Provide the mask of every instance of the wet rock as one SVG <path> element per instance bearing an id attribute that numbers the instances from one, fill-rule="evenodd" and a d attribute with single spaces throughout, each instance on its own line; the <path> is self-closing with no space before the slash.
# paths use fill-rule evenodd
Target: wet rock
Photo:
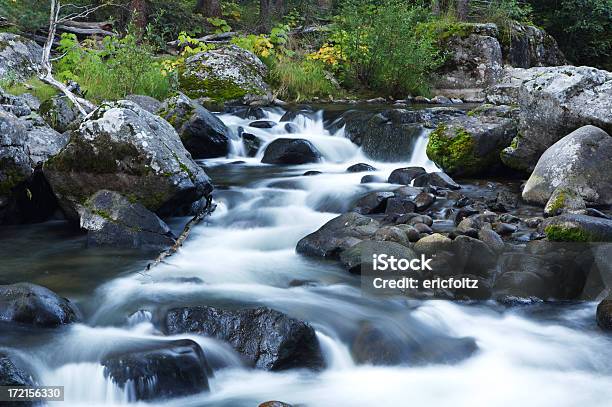
<path id="1" fill-rule="evenodd" d="M 416 206 L 417 211 L 422 211 L 426 209 L 433 204 L 433 203 L 436 199 L 436 198 L 433 194 L 425 192 L 421 192 L 414 198 L 414 202 Z"/>
<path id="2" fill-rule="evenodd" d="M 474 339 L 470 338 L 455 338 L 438 336 L 423 338 L 417 334 L 404 332 L 400 329 L 390 331 L 370 323 L 364 323 L 354 339 L 351 350 L 353 356 L 357 363 L 380 365 L 395 365 L 402 364 L 415 365 L 431 363 L 455 363 L 469 357 L 478 349 Z"/>
<path id="3" fill-rule="evenodd" d="M 273 164 L 289 164 L 287 165 L 312 163 L 320 161 L 321 157 L 320 153 L 309 140 L 301 139 L 279 138 L 273 141 L 267 146 L 262 159 L 262 163 Z"/>
<path id="4" fill-rule="evenodd" d="M 87 242 L 89 246 L 104 246 L 153 249 L 162 249 L 174 244 L 175 238 L 169 227 L 153 213 L 149 211 L 139 203 L 132 203 L 122 195 L 113 191 L 101 190 L 96 193 L 84 203 L 83 208 L 80 213 L 80 228 L 87 230 Z"/>
<path id="5" fill-rule="evenodd" d="M 596 313 L 596 320 L 599 327 L 604 330 L 611 331 L 612 329 L 612 299 L 606 299 L 601 301 L 598 305 Z"/>
<path id="6" fill-rule="evenodd" d="M 68 300 L 60 297 L 47 288 L 33 284 L 27 283 L 19 283 L 10 285 L 0 285 L 0 321 L 14 322 L 18 323 L 29 324 L 42 327 L 54 327 L 65 324 L 76 322 L 78 318 L 78 311 Z"/>
<path id="7" fill-rule="evenodd" d="M 185 339 L 171 342 L 162 342 L 145 350 L 140 350 L 118 355 L 114 355 L 102 361 L 105 376 L 110 377 L 113 382 L 123 389 L 128 388 L 129 401 L 165 399 L 190 395 L 209 390 L 208 376 L 212 374 L 204 354 L 199 345 L 194 341 Z"/>
<path id="8" fill-rule="evenodd" d="M 152 97 L 145 95 L 129 95 L 124 99 L 131 101 L 136 104 L 144 110 L 150 113 L 155 114 L 160 110 L 162 106 L 162 102 Z"/>
<path id="9" fill-rule="evenodd" d="M 358 163 L 348 167 L 346 171 L 349 172 L 354 173 L 359 172 L 376 171 L 377 169 L 370 165 L 365 163 Z"/>
<path id="10" fill-rule="evenodd" d="M 499 223 L 496 225 L 496 229 L 495 229 L 497 233 L 503 236 L 510 235 L 516 232 L 519 229 L 514 225 L 513 225 L 506 223 Z"/>
<path id="11" fill-rule="evenodd" d="M 290 134 L 300 133 L 300 129 L 298 126 L 293 123 L 286 123 L 284 126 L 285 131 Z"/>
<path id="12" fill-rule="evenodd" d="M 408 199 L 396 198 L 389 198 L 387 201 L 385 211 L 386 214 L 400 215 L 415 212 L 416 208 L 416 204 L 412 201 Z"/>
<path id="13" fill-rule="evenodd" d="M 478 239 L 482 241 L 494 252 L 500 254 L 504 249 L 504 243 L 501 237 L 494 231 L 490 229 L 483 228 L 478 231 Z"/>
<path id="14" fill-rule="evenodd" d="M 383 177 L 375 175 L 366 175 L 362 177 L 360 183 L 364 184 L 367 183 L 384 183 L 387 181 Z"/>
<path id="15" fill-rule="evenodd" d="M 194 333 L 216 338 L 229 343 L 236 351 L 242 355 L 249 365 L 261 369 L 276 371 L 294 368 L 310 368 L 317 369 L 322 367 L 324 363 L 320 347 L 313 328 L 308 324 L 271 309 L 263 307 L 251 309 L 227 310 L 210 307 L 188 307 L 172 309 L 165 315 L 164 322 L 166 331 L 170 334 Z"/>
<path id="16" fill-rule="evenodd" d="M 402 229 L 394 226 L 384 226 L 377 230 L 372 239 L 376 241 L 386 241 L 395 242 L 404 246 L 408 246 L 408 239 L 406 233 L 404 233 Z"/>
<path id="17" fill-rule="evenodd" d="M 8 354 L 4 352 L 0 352 L 0 386 L 35 386 L 31 376 L 15 364 L 15 363 Z M 12 405 L 31 405 L 30 403 L 14 402 L 13 404 L 9 403 L 3 405 L 11 406 Z"/>
<path id="18" fill-rule="evenodd" d="M 540 227 L 544 232 L 549 240 L 563 242 L 612 242 L 612 220 L 580 214 L 565 214 L 545 219 Z"/>
<path id="19" fill-rule="evenodd" d="M 184 146 L 191 154 L 195 159 L 219 157 L 227 155 L 229 152 L 230 131 L 221 120 L 195 101 L 190 99 L 186 95 L 178 93 L 178 95 L 166 100 L 158 111 L 159 115 L 170 123 L 175 129 L 179 135 Z"/>
<path id="20" fill-rule="evenodd" d="M 406 235 L 407 238 L 409 242 L 417 242 L 420 238 L 420 234 L 419 230 L 417 230 L 415 226 L 401 224 L 396 226 L 403 231 Z"/>
<path id="21" fill-rule="evenodd" d="M 257 407 L 293 407 L 293 406 L 287 403 L 285 403 L 281 401 L 267 401 L 262 403 Z"/>
<path id="22" fill-rule="evenodd" d="M 304 172 L 303 176 L 313 176 L 322 174 L 322 172 L 321 171 L 311 170 L 309 171 Z"/>
<path id="23" fill-rule="evenodd" d="M 0 34 L 0 79 L 11 79 L 24 81 L 37 74 L 41 71 L 42 48 L 33 41 L 18 35 L 4 32 Z"/>
<path id="24" fill-rule="evenodd" d="M 548 212 L 552 213 L 575 202 L 571 195 L 576 194 L 582 197 L 586 202 L 597 205 L 612 205 L 612 179 L 609 175 L 609 164 L 612 160 L 612 137 L 602 130 L 594 126 L 584 126 L 564 137 L 546 150 L 539 160 L 523 191 L 522 196 L 524 200 L 542 205 L 546 204 L 557 189 L 555 200 L 550 203 Z"/>
<path id="25" fill-rule="evenodd" d="M 329 221 L 318 230 L 301 239 L 298 243 L 296 249 L 298 253 L 315 257 L 323 257 L 333 259 L 338 259 L 341 252 L 363 240 L 371 238 L 376 232 L 380 226 L 379 222 L 373 219 L 354 212 L 350 212 L 339 216 Z"/>
<path id="26" fill-rule="evenodd" d="M 511 146 L 505 149 L 501 157 L 506 166 L 525 171 L 532 171 L 541 155 L 551 146 L 574 130 L 586 125 L 593 125 L 612 133 L 612 116 L 610 112 L 612 105 L 612 73 L 588 67 L 563 66 L 550 68 L 531 68 L 519 74 L 517 79 L 518 99 L 514 102 L 520 106 L 520 137 L 517 137 Z"/>
<path id="27" fill-rule="evenodd" d="M 313 120 L 313 121 L 317 119 L 317 113 L 313 111 L 305 109 L 301 109 L 299 110 L 289 110 L 285 112 L 279 121 L 282 122 L 292 122 L 300 120 L 302 121 L 307 120 Z"/>
<path id="28" fill-rule="evenodd" d="M 433 219 L 430 217 L 426 215 L 420 215 L 415 213 L 413 214 L 407 214 L 407 219 L 404 220 L 410 225 L 415 225 L 419 223 L 421 223 L 426 224 L 426 225 L 431 227 L 433 223 Z"/>
<path id="29" fill-rule="evenodd" d="M 430 100 L 430 103 L 437 104 L 452 104 L 452 101 L 448 98 L 444 96 L 438 95 L 437 95 Z"/>
<path id="30" fill-rule="evenodd" d="M 264 109 L 260 107 L 231 107 L 225 111 L 243 119 L 258 120 L 265 119 L 267 115 Z"/>
<path id="31" fill-rule="evenodd" d="M 452 178 L 443 172 L 434 172 L 420 175 L 414 179 L 413 185 L 416 187 L 422 187 L 431 186 L 448 189 L 455 190 L 461 189 L 461 186 L 455 182 Z"/>
<path id="32" fill-rule="evenodd" d="M 241 99 L 246 102 L 252 102 L 253 96 L 271 100 L 268 94 L 270 90 L 264 79 L 267 74 L 267 68 L 256 55 L 235 45 L 228 45 L 197 54 L 186 59 L 179 81 L 180 89 L 191 98 L 207 97 L 219 102 L 228 100 Z"/>
<path id="33" fill-rule="evenodd" d="M 415 229 L 421 234 L 426 233 L 424 234 L 428 234 L 428 235 L 433 233 L 432 229 L 427 225 L 423 223 L 416 223 L 414 226 Z"/>
<path id="34" fill-rule="evenodd" d="M 399 188 L 394 191 L 396 196 L 396 197 L 401 198 L 410 199 L 414 199 L 419 193 L 423 192 L 424 189 L 419 187 L 405 186 Z"/>
<path id="35" fill-rule="evenodd" d="M 429 255 L 438 253 L 438 252 L 451 250 L 453 241 L 449 238 L 441 234 L 436 233 L 428 236 L 424 237 L 417 241 L 413 247 L 416 252 L 420 253 L 429 254 Z"/>
<path id="36" fill-rule="evenodd" d="M 48 124 L 55 130 L 60 133 L 63 133 L 69 130 L 71 124 L 80 118 L 80 111 L 64 96 L 56 96 L 43 102 L 40 107 L 40 114 L 47 124 Z"/>
<path id="37" fill-rule="evenodd" d="M 491 116 L 467 116 L 456 118 L 449 122 L 440 125 L 430 135 L 427 147 L 427 156 L 449 174 L 455 176 L 468 176 L 481 175 L 499 170 L 502 166 L 500 154 L 503 149 L 509 146 L 512 140 L 517 135 L 517 124 L 515 120 Z"/>
<path id="38" fill-rule="evenodd" d="M 66 215 L 76 221 L 83 202 L 96 192 L 103 189 L 116 191 L 162 216 L 189 212 L 193 203 L 210 194 L 213 187 L 207 175 L 191 158 L 172 126 L 162 119 L 143 110 L 131 102 L 119 101 L 102 105 L 82 122 L 78 130 L 73 132 L 67 147 L 43 165 L 44 173 Z"/>
<path id="39" fill-rule="evenodd" d="M 249 133 L 243 132 L 241 136 L 242 140 L 246 153 L 248 157 L 253 157 L 256 155 L 263 143 L 261 139 L 253 134 Z"/>
<path id="40" fill-rule="evenodd" d="M 373 270 L 372 254 L 385 254 L 396 257 L 398 259 L 411 259 L 415 257 L 415 253 L 404 245 L 393 241 L 380 239 L 382 240 L 364 240 L 341 253 L 340 260 L 343 265 L 350 273 L 357 274 L 361 274 L 362 270 L 369 271 Z"/>
<path id="41" fill-rule="evenodd" d="M 388 200 L 395 195 L 391 192 L 371 192 L 356 201 L 353 209 L 364 215 L 369 214 L 384 213 L 386 210 Z"/>
<path id="42" fill-rule="evenodd" d="M 278 124 L 276 122 L 267 120 L 257 120 L 259 121 L 250 122 L 248 126 L 250 127 L 264 129 L 269 129 L 274 127 Z"/>
<path id="43" fill-rule="evenodd" d="M 389 183 L 405 185 L 411 185 L 412 181 L 416 178 L 421 175 L 426 174 L 425 168 L 420 167 L 408 167 L 404 168 L 395 169 L 390 175 L 388 181 Z"/>

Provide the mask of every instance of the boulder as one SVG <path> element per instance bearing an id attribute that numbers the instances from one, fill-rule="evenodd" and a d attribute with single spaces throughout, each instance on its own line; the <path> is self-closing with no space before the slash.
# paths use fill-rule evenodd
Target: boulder
<path id="1" fill-rule="evenodd" d="M 546 204 L 544 210 L 544 217 L 560 215 L 565 212 L 574 212 L 586 210 L 586 204 L 581 196 L 574 190 L 569 189 L 567 188 L 559 187 L 554 190 Z"/>
<path id="2" fill-rule="evenodd" d="M 67 146 L 44 164 L 43 170 L 66 215 L 71 219 L 78 220 L 78 214 L 83 202 L 96 192 L 103 189 L 113 190 L 125 196 L 132 202 L 138 202 L 148 209 L 162 216 L 189 212 L 192 203 L 209 195 L 213 187 L 207 175 L 192 159 L 183 146 L 177 133 L 169 123 L 128 101 L 110 103 L 105 103 L 89 115 L 73 133 Z"/>
<path id="3" fill-rule="evenodd" d="M 368 164 L 364 163 L 360 163 L 349 166 L 346 171 L 351 173 L 362 172 L 376 171 L 377 169 L 374 167 Z"/>
<path id="4" fill-rule="evenodd" d="M 264 80 L 267 74 L 267 68 L 256 55 L 235 45 L 228 45 L 197 54 L 186 59 L 182 72 L 179 79 L 180 89 L 191 98 L 207 97 L 217 101 L 240 99 L 250 95 L 267 95 L 270 91 L 269 87 Z"/>
<path id="5" fill-rule="evenodd" d="M 588 67 L 563 66 L 550 68 L 531 68 L 519 86 L 518 99 L 520 110 L 519 136 L 514 140 L 512 145 L 503 151 L 502 158 L 503 162 L 510 167 L 525 171 L 532 171 L 544 151 L 571 132 L 585 125 L 593 125 L 612 133 L 612 73 Z"/>
<path id="6" fill-rule="evenodd" d="M 423 211 L 433 204 L 437 198 L 432 194 L 424 191 L 420 193 L 414 198 L 414 202 L 417 211 Z"/>
<path id="7" fill-rule="evenodd" d="M 388 182 L 394 184 L 411 185 L 413 180 L 421 175 L 426 174 L 426 170 L 421 167 L 407 167 L 403 168 L 400 168 L 393 170 L 389 177 Z"/>
<path id="8" fill-rule="evenodd" d="M 364 240 L 341 253 L 340 260 L 343 266 L 352 274 L 360 274 L 363 272 L 373 272 L 373 265 L 372 254 L 385 254 L 392 256 L 398 259 L 405 259 L 410 260 L 416 257 L 416 254 L 410 249 L 404 245 L 396 242 L 380 239 L 382 240 Z"/>
<path id="9" fill-rule="evenodd" d="M 262 159 L 262 163 L 273 164 L 290 165 L 312 163 L 317 162 L 321 160 L 321 154 L 310 141 L 303 139 L 279 138 L 271 142 L 266 148 Z"/>
<path id="10" fill-rule="evenodd" d="M 387 205 L 387 201 L 395 195 L 391 192 L 370 192 L 356 201 L 353 207 L 353 210 L 365 215 L 369 214 L 384 213 L 386 209 Z"/>
<path id="11" fill-rule="evenodd" d="M 501 38 L 500 42 L 505 63 L 514 67 L 523 68 L 528 68 L 540 66 L 555 66 L 566 65 L 567 61 L 557 44 L 556 40 L 542 29 L 531 25 L 520 24 L 512 21 L 510 31 L 506 38 Z"/>
<path id="12" fill-rule="evenodd" d="M 604 299 L 598 304 L 596 314 L 596 320 L 599 327 L 604 330 L 608 331 L 612 331 L 612 299 Z"/>
<path id="13" fill-rule="evenodd" d="M 609 166 L 612 161 L 612 137 L 604 131 L 594 126 L 584 126 L 567 135 L 547 149 L 539 159 L 532 174 L 523 189 L 522 196 L 524 200 L 542 205 L 546 204 L 557 189 L 567 190 L 582 197 L 587 203 L 595 205 L 612 205 L 612 179 Z M 557 196 L 558 206 L 562 207 L 567 196 L 560 192 Z"/>
<path id="14" fill-rule="evenodd" d="M 248 126 L 250 127 L 262 129 L 270 129 L 276 126 L 277 124 L 276 122 L 269 120 L 257 120 L 257 121 L 250 122 Z"/>
<path id="15" fill-rule="evenodd" d="M 385 210 L 385 214 L 400 215 L 411 213 L 415 212 L 416 208 L 415 202 L 409 199 L 403 198 L 394 198 L 387 199 L 387 202 Z"/>
<path id="16" fill-rule="evenodd" d="M 454 190 L 461 189 L 461 186 L 454 181 L 450 176 L 443 172 L 433 172 L 431 173 L 423 174 L 418 176 L 414 181 L 413 185 L 416 187 L 423 187 L 432 186 L 441 188 Z"/>
<path id="17" fill-rule="evenodd" d="M 80 118 L 80 111 L 64 96 L 55 96 L 41 103 L 39 112 L 42 118 L 55 130 L 60 133 L 66 132 L 69 128 L 71 124 Z"/>
<path id="18" fill-rule="evenodd" d="M 8 354 L 4 352 L 0 352 L 0 386 L 35 386 L 31 376 L 15 364 L 15 363 Z M 29 404 L 15 402 L 14 405 L 27 405 Z M 11 403 L 7 403 L 7 405 L 11 405 Z"/>
<path id="19" fill-rule="evenodd" d="M 301 239 L 297 244 L 296 248 L 297 252 L 308 256 L 338 259 L 342 251 L 353 246 L 363 240 L 371 238 L 376 232 L 380 225 L 378 221 L 360 214 L 354 212 L 350 212 L 341 215 L 331 220 L 325 224 L 318 230 Z"/>
<path id="20" fill-rule="evenodd" d="M 516 121 L 510 119 L 493 116 L 467 116 L 456 118 L 447 123 L 439 125 L 430 135 L 427 147 L 427 156 L 451 176 L 473 176 L 492 172 L 500 169 L 502 165 L 500 157 L 501 151 L 510 144 L 517 133 Z"/>
<path id="21" fill-rule="evenodd" d="M 4 32 L 0 34 L 0 79 L 4 79 L 20 81 L 24 81 L 37 74 L 41 71 L 42 48 L 33 41 L 18 35 Z"/>
<path id="22" fill-rule="evenodd" d="M 280 401 L 273 400 L 271 401 L 267 401 L 260 404 L 259 405 L 258 407 L 293 407 L 293 406 L 287 403 Z"/>
<path id="23" fill-rule="evenodd" d="M 162 102 L 152 97 L 145 95 L 128 95 L 125 99 L 130 101 L 138 105 L 142 109 L 154 114 L 160 110 L 162 106 Z"/>
<path id="24" fill-rule="evenodd" d="M 25 143 L 26 135 L 26 130 L 24 125 L 15 115 L 0 109 L 0 197 L 7 197 L 15 187 L 30 177 L 33 172 L 32 166 Z"/>
<path id="25" fill-rule="evenodd" d="M 543 221 L 540 227 L 544 232 L 549 240 L 553 241 L 568 242 L 612 242 L 612 220 L 608 219 L 580 214 L 562 214 L 562 215 L 549 218 Z"/>
<path id="26" fill-rule="evenodd" d="M 198 393 L 209 390 L 208 376 L 213 375 L 205 356 L 199 345 L 191 340 L 186 339 L 174 341 L 157 343 L 144 349 L 108 357 L 102 361 L 105 376 L 110 378 L 119 387 L 127 390 L 129 401 L 166 399 L 174 397 L 180 397 Z"/>
<path id="27" fill-rule="evenodd" d="M 229 310 L 207 307 L 186 307 L 172 309 L 167 312 L 164 319 L 164 328 L 168 334 L 182 334 L 187 333 L 198 334 L 219 339 L 228 342 L 247 361 L 248 365 L 261 369 L 276 371 L 294 368 L 310 368 L 317 369 L 322 367 L 324 363 L 319 344 L 314 329 L 308 324 L 271 309 L 263 307 L 251 309 Z"/>
<path id="28" fill-rule="evenodd" d="M 259 150 L 263 143 L 261 139 L 253 134 L 244 132 L 241 135 L 243 145 L 244 145 L 246 155 L 249 157 L 253 157 L 256 156 Z"/>
<path id="29" fill-rule="evenodd" d="M 190 99 L 185 94 L 179 94 L 165 101 L 157 112 L 160 116 L 169 122 L 177 131 L 183 144 L 195 159 L 219 157 L 228 155 L 230 148 L 230 132 L 220 119 L 196 102 Z"/>
<path id="30" fill-rule="evenodd" d="M 101 190 L 92 195 L 84 204 L 80 214 L 80 227 L 87 231 L 87 242 L 89 246 L 105 246 L 135 248 L 160 249 L 173 245 L 175 241 L 173 234 L 168 226 L 154 214 L 138 203 L 132 203 L 122 195 L 113 191 Z"/>
<path id="31" fill-rule="evenodd" d="M 20 283 L 9 285 L 0 285 L 0 321 L 14 322 L 18 323 L 29 324 L 42 327 L 54 327 L 65 324 L 76 322 L 78 318 L 78 312 L 74 305 L 64 298 L 60 297 L 50 290 L 44 287 L 28 283 Z"/>

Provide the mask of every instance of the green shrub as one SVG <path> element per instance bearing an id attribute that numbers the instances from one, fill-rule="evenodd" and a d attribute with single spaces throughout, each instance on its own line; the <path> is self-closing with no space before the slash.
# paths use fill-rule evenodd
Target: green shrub
<path id="1" fill-rule="evenodd" d="M 345 60 L 343 82 L 349 85 L 359 83 L 373 90 L 396 96 L 403 96 L 407 93 L 418 94 L 429 94 L 430 73 L 442 62 L 435 44 L 435 38 L 425 32 L 416 32 L 415 27 L 420 23 L 429 21 L 431 17 L 427 10 L 400 0 L 383 0 L 377 3 L 357 0 L 345 0 L 336 21 L 332 41 L 339 45 Z"/>
<path id="2" fill-rule="evenodd" d="M 286 57 L 282 57 L 273 62 L 270 68 L 269 80 L 278 96 L 283 99 L 298 101 L 309 99 L 316 97 L 326 97 L 333 96 L 339 92 L 329 78 L 321 62 L 309 60 L 294 60 Z"/>
<path id="3" fill-rule="evenodd" d="M 101 48 L 95 47 L 92 43 L 79 44 L 74 34 L 62 34 L 59 50 L 65 54 L 54 66 L 59 80 L 74 80 L 78 82 L 88 98 L 95 101 L 120 99 L 130 94 L 141 94 L 163 99 L 171 92 L 170 79 L 163 74 L 159 60 L 155 59 L 149 46 L 137 43 L 135 36 L 128 34 L 123 38 L 105 37 L 102 42 Z"/>

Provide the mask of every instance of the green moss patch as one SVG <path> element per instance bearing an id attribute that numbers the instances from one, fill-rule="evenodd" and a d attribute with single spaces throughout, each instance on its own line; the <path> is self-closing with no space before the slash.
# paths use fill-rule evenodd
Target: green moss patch
<path id="1" fill-rule="evenodd" d="M 578 227 L 567 226 L 557 225 L 550 225 L 545 228 L 545 233 L 548 239 L 552 241 L 569 242 L 587 242 L 591 240 L 589 234 L 580 228 Z"/>
<path id="2" fill-rule="evenodd" d="M 429 158 L 444 169 L 448 173 L 457 173 L 468 174 L 476 172 L 480 169 L 480 163 L 474 152 L 474 140 L 471 134 L 462 128 L 449 129 L 444 125 L 440 125 L 430 136 L 426 151 Z M 452 136 L 449 136 L 449 132 L 453 132 Z"/>

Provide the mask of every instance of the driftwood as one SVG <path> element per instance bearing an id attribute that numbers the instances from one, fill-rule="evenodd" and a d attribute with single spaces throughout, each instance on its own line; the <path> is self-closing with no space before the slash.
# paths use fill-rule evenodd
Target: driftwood
<path id="1" fill-rule="evenodd" d="M 151 263 L 148 264 L 145 269 L 147 271 L 163 262 L 163 261 L 177 252 L 187 239 L 193 227 L 200 223 L 205 218 L 209 215 L 216 209 L 216 205 L 212 201 L 212 196 L 208 196 L 206 203 L 202 209 L 186 224 L 183 230 L 172 246 L 160 253 L 156 259 Z"/>
<path id="2" fill-rule="evenodd" d="M 42 59 L 42 71 L 40 75 L 41 80 L 55 87 L 65 94 L 66 96 L 84 117 L 89 111 L 95 110 L 95 105 L 87 100 L 76 95 L 65 85 L 53 77 L 51 60 L 50 56 L 52 47 L 54 42 L 57 28 L 59 21 L 69 21 L 65 19 L 60 20 L 60 14 L 61 6 L 59 0 L 52 0 L 50 8 L 49 29 L 46 42 L 43 48 Z"/>
<path id="3" fill-rule="evenodd" d="M 221 43 L 230 41 L 230 40 L 239 33 L 235 32 L 226 32 L 224 33 L 220 33 L 207 35 L 196 39 L 197 41 L 205 43 Z M 171 47 L 179 47 L 180 45 L 178 39 L 173 41 L 167 42 L 167 45 Z"/>
<path id="4" fill-rule="evenodd" d="M 326 32 L 330 30 L 331 29 L 331 25 L 327 24 L 328 25 L 316 25 L 303 27 L 301 26 L 294 29 L 288 32 L 289 37 L 290 36 L 299 36 L 313 33 Z"/>

